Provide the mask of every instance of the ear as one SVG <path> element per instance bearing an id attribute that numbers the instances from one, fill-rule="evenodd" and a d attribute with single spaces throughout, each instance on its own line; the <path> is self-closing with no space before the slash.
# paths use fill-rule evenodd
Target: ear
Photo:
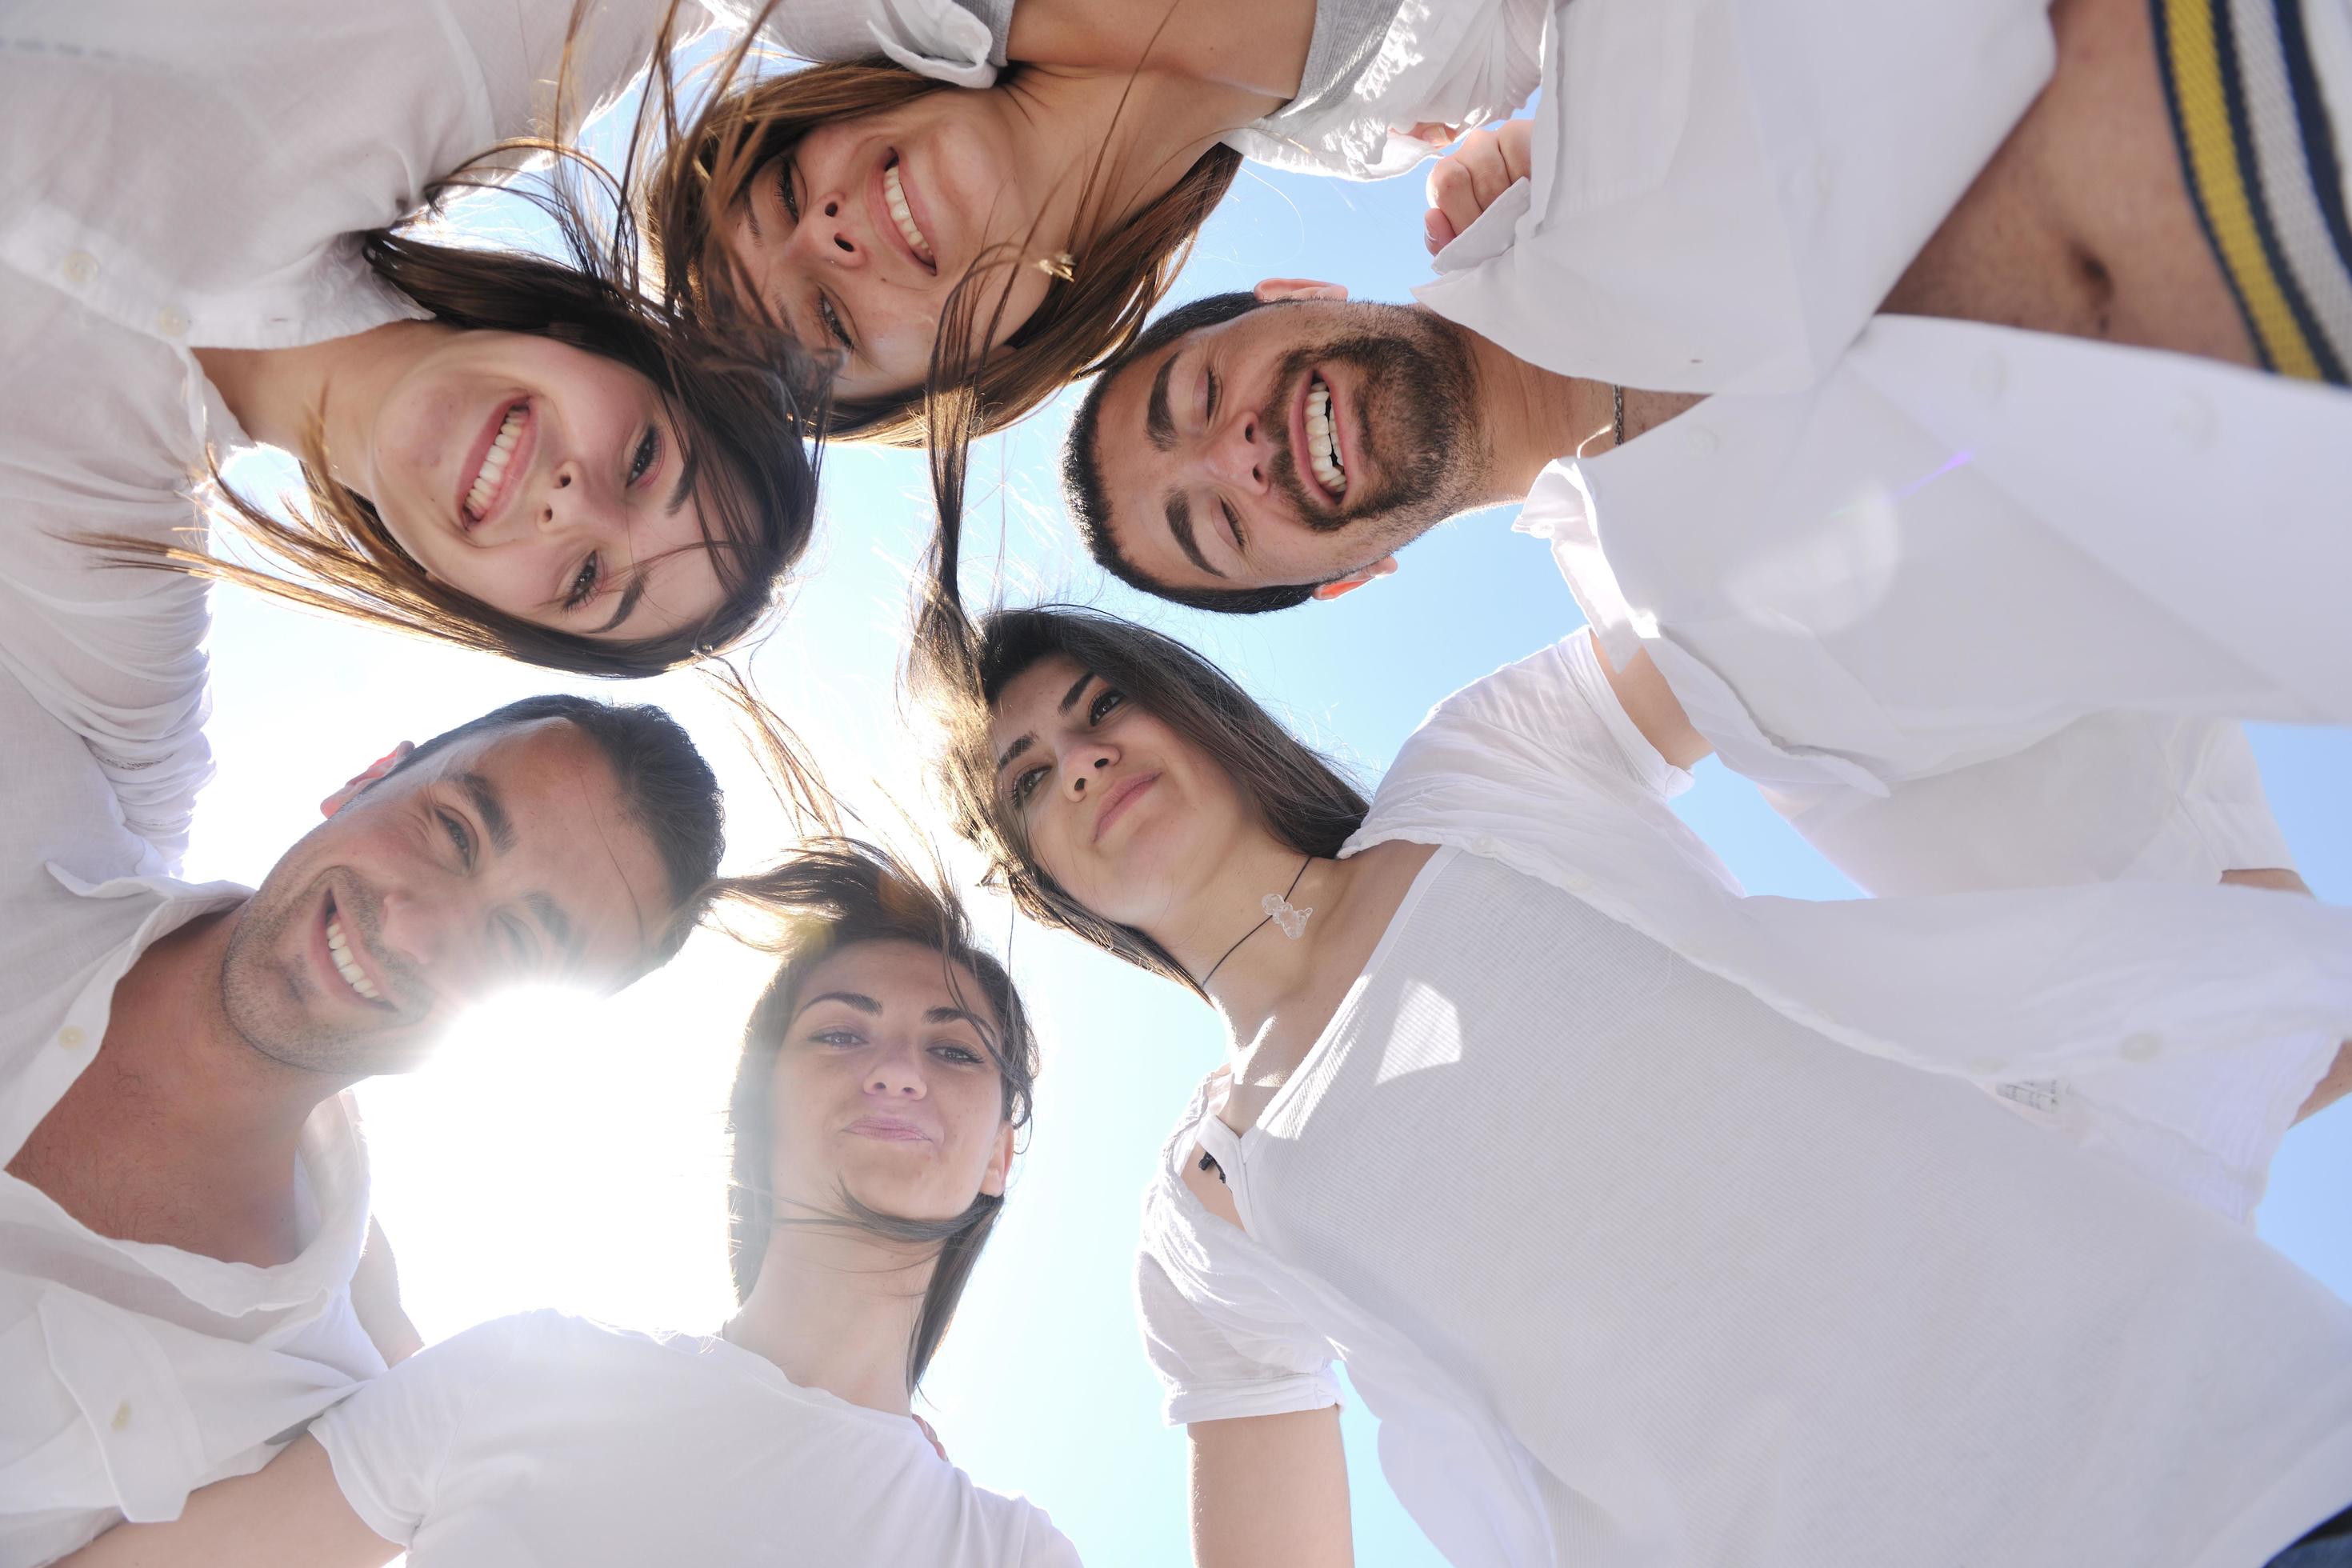
<path id="1" fill-rule="evenodd" d="M 1262 302 L 1305 300 L 1346 300 L 1349 296 L 1344 285 L 1307 279 L 1276 278 L 1261 280 L 1254 290 L 1255 298 Z"/>
<path id="2" fill-rule="evenodd" d="M 982 1178 L 980 1190 L 982 1194 L 1001 1197 L 1004 1192 L 1015 1150 L 1016 1130 L 1008 1121 L 1002 1128 L 997 1146 Z"/>
<path id="3" fill-rule="evenodd" d="M 1312 591 L 1311 597 L 1319 601 L 1332 600 L 1376 580 L 1394 574 L 1398 569 L 1398 563 L 1392 554 L 1344 577 L 1318 585 Z"/>
<path id="4" fill-rule="evenodd" d="M 404 741 L 350 780 L 340 789 L 321 802 L 320 809 L 322 817 L 331 817 L 369 785 L 385 776 L 414 750 L 413 742 Z"/>

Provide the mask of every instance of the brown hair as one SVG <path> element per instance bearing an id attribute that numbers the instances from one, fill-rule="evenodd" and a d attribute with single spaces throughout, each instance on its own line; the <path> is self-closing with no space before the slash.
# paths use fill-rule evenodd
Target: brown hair
<path id="1" fill-rule="evenodd" d="M 951 991 L 961 997 L 964 973 L 975 980 L 995 1025 L 981 1033 L 1000 1074 L 1003 1119 L 1017 1129 L 1029 1124 L 1038 1058 L 1036 1042 L 1016 989 L 1003 964 L 976 944 L 963 906 L 940 874 L 921 879 L 880 847 L 837 837 L 807 844 L 760 879 L 756 897 L 739 880 L 735 894 L 781 919 L 782 934 L 774 946 L 783 962 L 751 1014 L 729 1106 L 730 1267 L 738 1302 L 751 1295 L 773 1227 L 781 1223 L 847 1225 L 894 1241 L 937 1245 L 937 1252 L 908 1349 L 908 1385 L 917 1385 L 929 1366 L 1002 1208 L 1003 1196 L 980 1193 L 963 1213 L 943 1222 L 909 1219 L 873 1211 L 845 1191 L 837 1194 L 838 1214 L 780 1221 L 771 1186 L 772 1136 L 770 1106 L 775 1063 L 806 977 L 824 957 L 859 942 L 908 941 L 939 953 Z"/>
<path id="2" fill-rule="evenodd" d="M 994 611 L 971 626 L 956 605 L 933 601 L 920 616 L 909 679 L 944 730 L 938 779 L 957 832 L 989 858 L 991 883 L 1003 886 L 1025 915 L 1202 994 L 1191 973 L 1147 932 L 1098 917 L 1074 898 L 1035 860 L 1020 814 L 1010 809 L 999 785 L 989 727 L 995 704 L 1009 683 L 1046 657 L 1067 656 L 1198 746 L 1235 783 L 1277 839 L 1297 853 L 1333 858 L 1366 816 L 1367 801 L 1331 760 L 1297 740 L 1226 673 L 1192 648 L 1162 634 L 1105 612 L 1065 604 Z"/>
<path id="3" fill-rule="evenodd" d="M 628 186 L 571 148 L 541 139 L 521 139 L 490 149 L 436 184 L 418 218 L 363 237 L 362 253 L 376 274 L 444 325 L 544 336 L 610 359 L 648 378 L 679 424 L 688 473 L 704 501 L 704 539 L 722 586 L 721 603 L 707 618 L 658 637 L 604 642 L 511 616 L 433 578 L 396 543 L 370 500 L 335 480 L 316 420 L 299 456 L 307 504 L 288 503 L 286 519 L 271 515 L 214 475 L 219 517 L 292 579 L 190 548 L 111 535 L 91 540 L 122 564 L 168 567 L 231 581 L 309 607 L 574 674 L 634 678 L 669 669 L 740 641 L 772 605 L 779 579 L 803 553 L 814 527 L 817 453 L 801 436 L 822 426 L 821 377 L 787 335 L 744 321 L 716 332 L 675 300 L 654 298 L 644 290 Z M 514 190 L 551 218 L 568 253 L 569 266 L 520 254 L 433 245 L 404 232 L 456 190 L 490 184 L 492 164 L 523 153 L 554 155 L 554 171 Z M 667 119 L 675 139 L 677 108 L 667 60 L 676 1 L 656 32 L 654 79 L 632 133 L 627 167 L 635 166 L 649 123 Z M 617 216 L 603 228 L 587 216 L 577 184 L 582 178 L 604 186 Z M 554 118 L 562 124 L 570 76 L 568 42 Z"/>

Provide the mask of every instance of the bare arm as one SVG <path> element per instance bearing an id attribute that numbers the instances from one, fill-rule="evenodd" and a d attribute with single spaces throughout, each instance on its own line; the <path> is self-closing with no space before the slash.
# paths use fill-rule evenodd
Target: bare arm
<path id="1" fill-rule="evenodd" d="M 1312 1411 L 1195 1423 L 1190 1426 L 1193 1555 L 1198 1568 L 1349 1568 L 1353 1563 L 1348 1487 L 1337 1405 Z"/>
<path id="2" fill-rule="evenodd" d="M 403 1550 L 370 1531 L 346 1503 L 334 1479 L 325 1448 L 306 1434 L 253 1474 L 215 1483 L 193 1493 L 180 1519 L 166 1524 L 121 1524 L 60 1562 L 57 1568 L 379 1568 Z"/>
<path id="3" fill-rule="evenodd" d="M 1125 71 L 1147 63 L 1155 71 L 1197 79 L 1287 102 L 1299 89 L 1316 18 L 1315 0 L 1016 0 L 1006 46 L 1008 58 L 1020 63 Z"/>
<path id="4" fill-rule="evenodd" d="M 381 1227 L 371 1218 L 368 1237 L 351 1289 L 353 1309 L 359 1321 L 388 1365 L 395 1365 L 423 1348 L 423 1340 L 401 1306 L 395 1260 Z"/>
<path id="5" fill-rule="evenodd" d="M 1712 746 L 1689 721 L 1685 711 L 1645 650 L 1638 650 L 1621 670 L 1611 663 L 1597 635 L 1592 639 L 1592 648 L 1622 708 L 1651 745 L 1672 765 L 1687 770 L 1712 753 Z"/>

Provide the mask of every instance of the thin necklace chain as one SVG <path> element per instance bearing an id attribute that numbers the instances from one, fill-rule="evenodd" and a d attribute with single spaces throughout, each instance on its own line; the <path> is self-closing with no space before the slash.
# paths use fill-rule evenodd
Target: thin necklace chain
<path id="1" fill-rule="evenodd" d="M 1270 910 L 1267 914 L 1234 943 L 1202 979 L 1199 984 L 1203 990 L 1219 968 L 1244 944 L 1273 920 L 1274 914 Z M 1312 861 L 1312 854 L 1302 858 L 1302 863 L 1292 882 L 1281 897 L 1281 901 L 1286 906 L 1291 895 L 1303 879 L 1304 871 Z"/>
<path id="2" fill-rule="evenodd" d="M 1624 443 L 1624 388 L 1621 385 L 1612 384 L 1612 449 Z"/>

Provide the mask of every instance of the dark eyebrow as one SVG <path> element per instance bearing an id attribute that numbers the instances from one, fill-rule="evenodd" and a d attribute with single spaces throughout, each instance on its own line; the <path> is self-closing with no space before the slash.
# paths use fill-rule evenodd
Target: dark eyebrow
<path id="1" fill-rule="evenodd" d="M 633 613 L 646 591 L 647 578 L 646 573 L 641 570 L 633 574 L 628 584 L 623 591 L 613 616 L 603 626 L 596 628 L 599 634 L 613 631 L 622 625 Z"/>
<path id="2" fill-rule="evenodd" d="M 549 894 L 539 890 L 529 895 L 525 901 L 551 937 L 566 953 L 568 966 L 575 970 L 583 964 L 584 955 L 581 938 L 563 910 Z"/>
<path id="3" fill-rule="evenodd" d="M 989 1031 L 989 1026 L 979 1015 L 968 1009 L 952 1006 L 936 1006 L 928 1010 L 925 1016 L 925 1022 L 933 1024 L 961 1021 L 969 1023 L 984 1037 Z"/>
<path id="4" fill-rule="evenodd" d="M 1176 354 L 1172 349 L 1157 370 L 1147 401 L 1147 434 L 1153 446 L 1163 452 L 1172 449 L 1175 440 L 1175 430 L 1168 402 L 1168 389 Z"/>
<path id="5" fill-rule="evenodd" d="M 516 835 L 510 819 L 490 782 L 479 773 L 468 772 L 457 775 L 455 782 L 465 791 L 482 819 L 495 849 L 501 855 L 512 849 L 516 842 Z"/>
<path id="6" fill-rule="evenodd" d="M 870 996 L 856 993 L 835 991 L 818 994 L 803 1002 L 795 1013 L 795 1016 L 820 1003 L 830 1000 L 842 1002 L 862 1012 L 878 1016 L 883 1010 L 880 1004 Z"/>
<path id="7" fill-rule="evenodd" d="M 1188 499 L 1181 493 L 1170 494 L 1166 503 L 1166 520 L 1170 532 L 1182 552 L 1199 569 L 1212 576 L 1223 578 L 1226 575 L 1209 563 L 1196 541 Z"/>
<path id="8" fill-rule="evenodd" d="M 1034 742 L 1032 735 L 1024 734 L 1011 742 L 996 763 L 996 772 L 1001 773 L 1013 761 L 1030 750 Z M 1057 711 L 1066 714 L 1076 703 L 1089 682 L 1096 678 L 1093 670 L 1084 671 L 1058 704 Z"/>

